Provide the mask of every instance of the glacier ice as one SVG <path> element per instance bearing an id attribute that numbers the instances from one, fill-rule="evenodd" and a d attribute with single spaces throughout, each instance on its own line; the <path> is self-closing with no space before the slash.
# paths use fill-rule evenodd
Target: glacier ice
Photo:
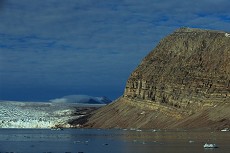
<path id="1" fill-rule="evenodd" d="M 68 123 L 71 120 L 76 119 L 82 116 L 80 113 L 80 115 L 76 113 L 76 107 L 82 107 L 76 104 L 67 103 L 63 104 L 54 103 L 34 102 L 23 102 L 5 101 L 1 101 L 0 104 L 0 128 L 46 128 L 65 127 L 67 128 L 72 126 Z"/>

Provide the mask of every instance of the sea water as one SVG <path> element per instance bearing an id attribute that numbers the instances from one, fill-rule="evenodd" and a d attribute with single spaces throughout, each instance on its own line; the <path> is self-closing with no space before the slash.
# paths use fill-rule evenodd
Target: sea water
<path id="1" fill-rule="evenodd" d="M 111 130 L 93 129 L 59 129 L 55 130 L 47 129 L 0 129 L 0 153 L 169 153 L 210 153 L 230 153 L 230 133 L 228 132 L 195 131 L 172 131 L 150 130 L 124 129 Z M 207 149 L 203 148 L 204 143 L 215 143 L 219 148 Z"/>

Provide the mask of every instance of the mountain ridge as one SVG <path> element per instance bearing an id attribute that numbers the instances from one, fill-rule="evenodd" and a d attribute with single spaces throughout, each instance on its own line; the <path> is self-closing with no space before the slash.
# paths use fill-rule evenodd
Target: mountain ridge
<path id="1" fill-rule="evenodd" d="M 93 113 L 84 126 L 87 127 L 112 128 L 164 128 L 168 129 L 183 128 L 209 128 L 218 129 L 226 127 L 230 127 L 230 50 L 230 39 L 227 32 L 187 28 L 180 28 L 162 39 L 156 47 L 148 54 L 131 74 L 127 81 L 123 96 L 113 103 L 98 110 Z"/>

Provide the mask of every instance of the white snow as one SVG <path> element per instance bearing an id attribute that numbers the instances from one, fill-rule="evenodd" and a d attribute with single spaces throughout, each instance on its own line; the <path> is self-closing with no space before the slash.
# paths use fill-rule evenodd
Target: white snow
<path id="1" fill-rule="evenodd" d="M 215 144 L 211 144 L 205 143 L 203 147 L 206 148 L 217 148 L 219 147 Z"/>
<path id="2" fill-rule="evenodd" d="M 230 129 L 229 128 L 225 128 L 221 130 L 223 132 L 230 131 Z"/>
<path id="3" fill-rule="evenodd" d="M 225 32 L 225 37 L 230 37 L 230 34 L 226 33 Z"/>
<path id="4" fill-rule="evenodd" d="M 96 97 L 85 95 L 67 95 L 69 96 L 60 97 L 62 98 L 51 99 L 50 102 L 59 103 L 76 103 L 91 104 L 106 104 L 111 102 L 112 101 L 105 97 Z"/>
<path id="5" fill-rule="evenodd" d="M 35 102 L 17 102 L 7 101 L 4 101 L 0 102 L 0 128 L 49 128 L 56 127 L 61 125 L 63 127 L 71 127 L 68 123 L 69 120 L 75 119 L 80 117 L 78 114 L 78 116 L 74 114 L 76 106 L 72 106 L 75 104 L 62 104 Z"/>

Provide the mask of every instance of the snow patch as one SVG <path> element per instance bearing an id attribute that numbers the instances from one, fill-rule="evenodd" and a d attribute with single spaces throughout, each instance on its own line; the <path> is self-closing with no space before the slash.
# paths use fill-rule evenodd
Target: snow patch
<path id="1" fill-rule="evenodd" d="M 230 34 L 226 33 L 225 32 L 225 37 L 230 37 Z"/>

